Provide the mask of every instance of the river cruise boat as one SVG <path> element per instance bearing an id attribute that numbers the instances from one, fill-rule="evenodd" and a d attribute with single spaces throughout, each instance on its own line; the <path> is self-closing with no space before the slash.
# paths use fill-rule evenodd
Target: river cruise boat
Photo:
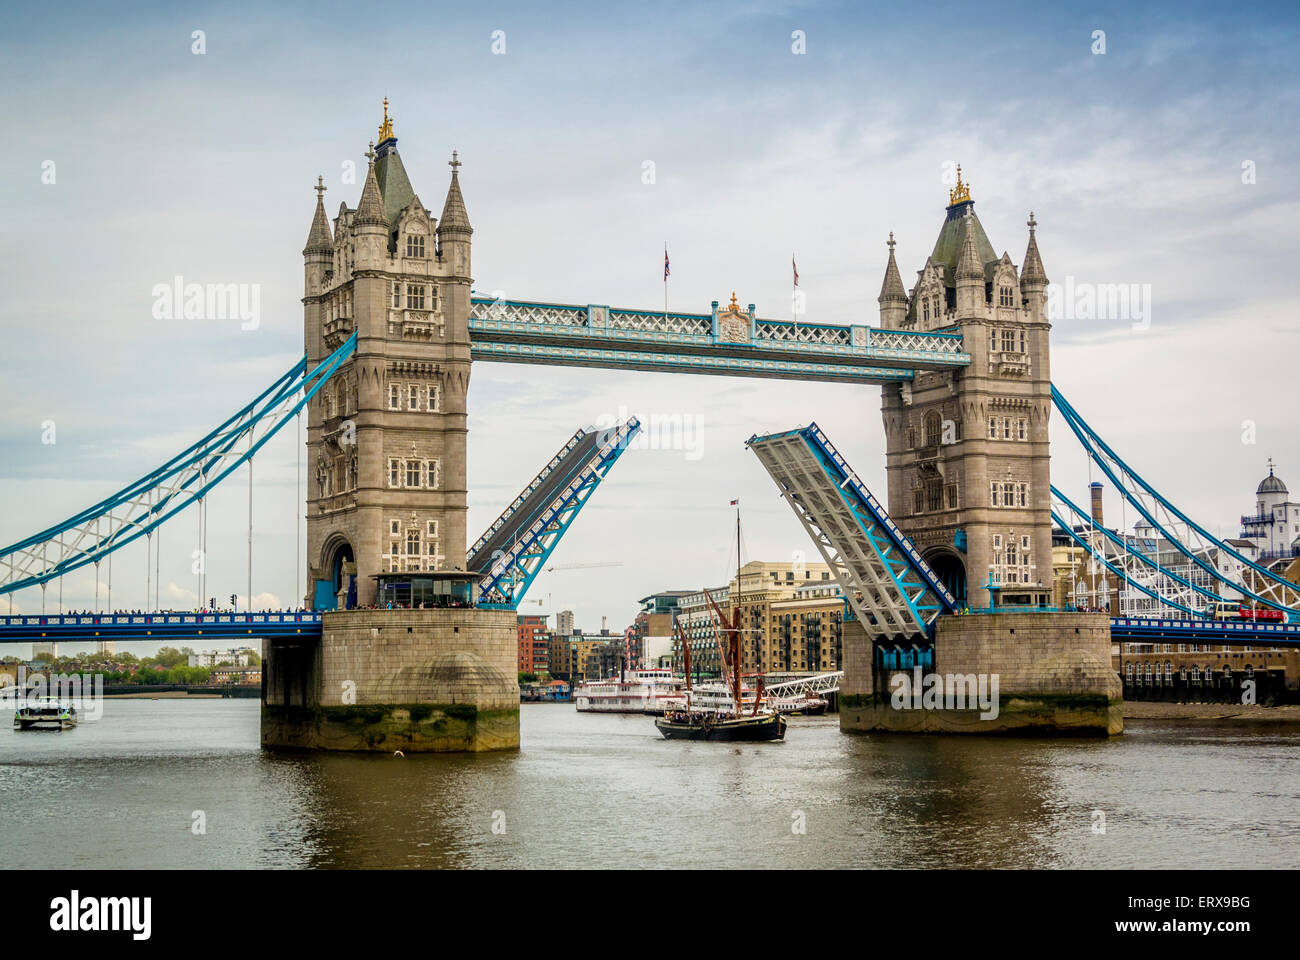
<path id="1" fill-rule="evenodd" d="M 693 686 L 690 699 L 691 709 L 697 712 L 732 714 L 736 712 L 733 696 L 727 684 L 721 681 L 710 681 Z M 824 714 L 829 706 L 829 700 L 816 695 L 806 693 L 796 696 L 783 696 L 765 695 L 762 700 L 762 708 L 785 715 L 800 714 L 807 716 L 819 716 Z M 757 689 L 742 684 L 742 713 L 751 713 L 757 696 Z M 665 710 L 686 710 L 686 698 L 684 694 L 679 694 L 664 701 Z"/>
<path id="2" fill-rule="evenodd" d="M 14 714 L 14 730 L 47 729 L 65 730 L 77 725 L 77 712 L 75 706 L 48 699 L 35 699 L 21 703 Z"/>
<path id="3" fill-rule="evenodd" d="M 674 678 L 671 669 L 647 669 L 628 672 L 622 677 L 588 681 L 579 684 L 573 695 L 577 712 L 632 713 L 662 715 L 667 702 L 681 695 L 682 682 Z"/>

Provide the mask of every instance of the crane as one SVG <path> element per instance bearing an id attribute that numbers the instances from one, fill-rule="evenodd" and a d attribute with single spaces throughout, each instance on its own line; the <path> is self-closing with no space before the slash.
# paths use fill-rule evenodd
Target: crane
<path id="1" fill-rule="evenodd" d="M 623 566 L 622 561 L 606 561 L 604 562 L 581 563 L 554 565 L 544 568 L 545 573 L 571 570 Z M 542 607 L 549 607 L 552 594 L 548 593 L 546 600 L 526 600 L 522 602 L 530 605 L 535 603 Z"/>

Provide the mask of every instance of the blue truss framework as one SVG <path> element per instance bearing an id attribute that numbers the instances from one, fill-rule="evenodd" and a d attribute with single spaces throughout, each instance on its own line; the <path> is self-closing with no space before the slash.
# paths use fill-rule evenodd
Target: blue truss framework
<path id="1" fill-rule="evenodd" d="M 1222 597 L 1210 590 L 1193 583 L 1164 567 L 1157 561 L 1150 558 L 1133 543 L 1129 543 L 1105 527 L 1091 526 L 1091 516 L 1071 501 L 1053 485 L 1049 490 L 1069 510 L 1072 518 L 1088 525 L 1090 529 L 1100 534 L 1119 551 L 1126 551 L 1128 556 L 1138 560 L 1158 573 L 1191 591 L 1201 594 L 1211 601 L 1220 601 Z M 1053 509 L 1052 517 L 1060 527 L 1094 559 L 1103 564 L 1123 582 L 1165 605 L 1196 616 L 1197 611 L 1147 588 L 1124 571 L 1113 566 L 1095 546 L 1079 536 L 1073 528 L 1074 524 L 1069 524 Z"/>
<path id="2" fill-rule="evenodd" d="M 939 614 L 958 610 L 956 599 L 814 421 L 806 427 L 775 434 L 751 437 L 746 446 L 755 451 L 836 577 L 847 600 L 870 635 L 883 640 L 922 636 L 932 639 Z"/>
<path id="3" fill-rule="evenodd" d="M 194 444 L 153 471 L 109 497 L 58 524 L 0 550 L 0 594 L 42 584 L 101 559 L 152 531 L 200 499 L 250 458 L 307 404 L 356 348 L 356 333 L 308 373 L 305 356 L 255 399 Z M 245 440 L 245 449 L 235 449 Z"/>
<path id="4" fill-rule="evenodd" d="M 1130 578 L 1126 573 L 1109 562 L 1105 557 L 1096 552 L 1090 544 L 1075 531 L 1056 511 L 1052 509 L 1051 514 L 1053 519 L 1075 543 L 1084 549 L 1095 560 L 1122 582 L 1165 605 L 1179 610 L 1192 616 L 1196 615 L 1197 611 L 1161 596 L 1156 592 Z"/>
<path id="5" fill-rule="evenodd" d="M 1205 530 L 1172 504 L 1139 475 L 1107 445 L 1066 400 L 1057 388 L 1052 386 L 1052 401 L 1091 460 L 1096 463 L 1118 491 L 1154 529 L 1159 531 L 1171 545 L 1212 578 L 1260 604 L 1286 613 L 1291 622 L 1300 622 L 1300 611 L 1259 594 L 1209 564 L 1155 516 L 1155 512 L 1115 471 L 1115 467 L 1135 486 L 1152 499 L 1153 503 L 1186 527 L 1190 536 L 1199 537 L 1207 547 L 1213 547 L 1252 570 L 1261 577 L 1286 589 L 1296 590 L 1295 584 L 1249 559 Z"/>
<path id="6" fill-rule="evenodd" d="M 563 474 L 565 469 L 572 466 L 569 462 L 573 456 L 581 456 L 577 449 L 585 443 L 592 444 L 597 435 L 585 429 L 579 429 L 477 540 L 467 552 L 466 570 L 483 571 L 502 552 L 498 550 L 487 551 L 491 545 L 514 540 L 514 535 L 537 519 L 537 512 L 546 506 L 535 501 L 546 494 L 545 487 Z"/>
<path id="7" fill-rule="evenodd" d="M 526 529 L 517 532 L 508 549 L 494 552 L 479 583 L 479 607 L 515 610 L 563 536 L 640 429 L 640 421 L 633 417 L 609 429 L 580 431 L 584 435 L 595 434 L 595 451 Z M 500 528 L 495 523 L 470 552 L 476 556 L 481 553 L 493 533 Z M 506 517 L 532 489 L 531 485 L 502 518 Z M 549 466 L 555 467 L 560 457 Z M 543 470 L 542 479 L 550 471 Z"/>
<path id="8" fill-rule="evenodd" d="M 871 384 L 890 382 L 911 382 L 913 371 L 844 364 L 818 363 L 757 357 L 703 356 L 682 353 L 641 351 L 612 348 L 586 348 L 547 344 L 496 343 L 476 340 L 471 344 L 471 355 L 474 360 L 627 369 L 651 372 L 687 373 Z"/>
<path id="9" fill-rule="evenodd" d="M 698 314 L 520 300 L 495 300 L 474 295 L 469 320 L 472 358 L 481 360 L 704 374 L 879 384 L 911 381 L 916 369 L 951 369 L 972 363 L 959 332 L 885 330 L 860 324 L 846 325 L 760 318 L 752 312 L 719 311 L 716 302 L 712 314 Z"/>

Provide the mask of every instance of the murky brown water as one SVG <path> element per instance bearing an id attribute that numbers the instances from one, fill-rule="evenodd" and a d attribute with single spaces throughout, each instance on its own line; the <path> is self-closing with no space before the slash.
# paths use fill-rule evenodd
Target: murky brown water
<path id="1" fill-rule="evenodd" d="M 280 755 L 259 751 L 257 701 L 112 700 L 100 720 L 63 733 L 0 733 L 0 827 L 8 865 L 38 867 L 586 867 L 590 866 L 1131 867 L 1294 867 L 1300 864 L 1300 730 L 1133 722 L 1125 736 L 1107 742 L 852 736 L 839 733 L 836 718 L 794 718 L 785 743 L 747 746 L 663 741 L 647 717 L 578 715 L 569 705 L 524 705 L 522 712 L 523 747 L 518 753 L 476 756 Z M 206 835 L 192 833 L 194 811 L 206 815 Z M 1104 812 L 1106 833 L 1093 833 L 1095 810 Z"/>

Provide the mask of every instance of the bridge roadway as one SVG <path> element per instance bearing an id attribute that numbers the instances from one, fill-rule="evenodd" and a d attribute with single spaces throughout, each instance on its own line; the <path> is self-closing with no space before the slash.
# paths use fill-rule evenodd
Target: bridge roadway
<path id="1" fill-rule="evenodd" d="M 250 613 L 186 612 L 164 612 L 111 614 L 15 615 L 0 617 L 0 642 L 65 642 L 84 640 L 251 639 L 296 636 L 320 637 L 322 613 L 306 611 L 255 611 Z"/>
<path id="2" fill-rule="evenodd" d="M 467 565 L 468 569 L 480 573 L 488 572 L 500 554 L 509 550 L 514 544 L 543 514 L 565 487 L 579 475 L 599 446 L 599 432 L 592 430 L 579 433 L 548 465 L 536 481 L 517 498 L 501 519 L 500 525 L 489 529 L 470 550 Z"/>
<path id="3" fill-rule="evenodd" d="M 1111 635 L 1113 640 L 1125 642 L 1187 642 L 1216 644 L 1300 647 L 1300 623 L 1260 623 L 1249 621 L 1177 619 L 1128 617 L 1111 619 Z"/>
<path id="4" fill-rule="evenodd" d="M 116 614 L 65 614 L 0 616 L 0 643 L 23 642 L 66 642 L 87 640 L 252 639 L 295 636 L 320 637 L 322 613 L 307 611 L 257 611 L 250 613 L 214 613 L 172 612 Z M 1300 623 L 1257 623 L 1242 621 L 1188 620 L 1132 617 L 1111 619 L 1111 636 L 1115 642 L 1186 642 L 1214 644 L 1300 647 Z"/>

